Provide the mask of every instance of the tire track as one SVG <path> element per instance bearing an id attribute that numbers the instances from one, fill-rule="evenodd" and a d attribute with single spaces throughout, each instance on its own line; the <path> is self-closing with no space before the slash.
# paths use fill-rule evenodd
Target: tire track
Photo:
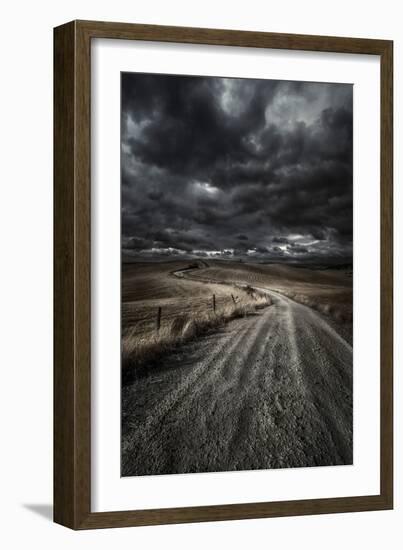
<path id="1" fill-rule="evenodd" d="M 181 352 L 166 357 L 159 370 L 125 388 L 122 395 L 122 409 L 125 413 L 122 425 L 122 475 L 138 475 L 326 465 L 347 464 L 352 462 L 352 348 L 320 314 L 275 292 L 267 290 L 274 304 L 253 317 L 234 320 L 219 332 L 183 346 Z"/>

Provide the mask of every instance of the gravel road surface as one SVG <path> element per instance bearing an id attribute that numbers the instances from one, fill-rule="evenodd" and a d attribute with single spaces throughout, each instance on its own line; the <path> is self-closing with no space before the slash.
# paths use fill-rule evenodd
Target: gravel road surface
<path id="1" fill-rule="evenodd" d="M 221 330 L 184 345 L 122 390 L 122 476 L 176 473 L 223 471 L 352 464 L 352 347 L 341 335 L 335 325 L 315 311 L 273 291 L 268 291 L 274 304 L 252 316 L 232 321 Z"/>

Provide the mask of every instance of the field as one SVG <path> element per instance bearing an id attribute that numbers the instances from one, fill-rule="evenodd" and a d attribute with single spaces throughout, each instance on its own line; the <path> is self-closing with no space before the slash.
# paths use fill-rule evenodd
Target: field
<path id="1" fill-rule="evenodd" d="M 228 283 L 245 283 L 255 287 L 269 288 L 277 291 L 300 303 L 307 305 L 333 318 L 337 321 L 345 323 L 352 323 L 352 269 L 313 269 L 276 264 L 251 264 L 220 261 L 210 262 L 207 268 L 192 272 L 192 280 L 206 280 L 224 281 Z"/>
<path id="2" fill-rule="evenodd" d="M 273 290 L 314 309 L 342 324 L 347 331 L 351 329 L 352 313 L 352 273 L 344 270 L 318 270 L 274 264 L 255 264 L 217 260 L 201 261 L 182 260 L 173 262 L 122 263 L 122 356 L 123 372 L 132 374 L 140 367 L 151 362 L 160 355 L 179 344 L 216 329 L 234 318 L 256 314 L 258 310 L 270 306 L 271 300 L 264 289 Z"/>

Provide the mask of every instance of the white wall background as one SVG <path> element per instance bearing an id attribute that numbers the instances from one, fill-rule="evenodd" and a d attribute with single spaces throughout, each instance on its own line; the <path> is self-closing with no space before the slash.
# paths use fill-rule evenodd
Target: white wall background
<path id="1" fill-rule="evenodd" d="M 0 110 L 1 169 L 0 186 L 1 261 L 0 308 L 0 362 L 3 381 L 0 385 L 1 452 L 0 483 L 1 544 L 8 549 L 32 547 L 39 548 L 138 548 L 236 548 L 268 546 L 275 548 L 322 549 L 400 547 L 401 539 L 403 485 L 399 465 L 403 457 L 401 418 L 403 414 L 403 400 L 401 366 L 403 349 L 397 338 L 402 330 L 402 288 L 397 283 L 403 278 L 402 231 L 401 211 L 403 196 L 399 184 L 402 170 L 399 154 L 402 150 L 403 110 L 398 97 L 402 95 L 403 43 L 399 2 L 388 0 L 372 5 L 367 0 L 327 2 L 316 0 L 285 0 L 281 2 L 261 2 L 254 0 L 237 4 L 230 0 L 194 2 L 154 0 L 136 3 L 132 0 L 42 1 L 33 2 L 15 0 L 2 6 Z M 396 345 L 395 363 L 396 405 L 396 499 L 394 511 L 160 527 L 83 532 L 75 533 L 51 523 L 52 477 L 52 72 L 52 27 L 76 18 L 147 23 L 393 39 L 395 43 L 395 184 Z"/>

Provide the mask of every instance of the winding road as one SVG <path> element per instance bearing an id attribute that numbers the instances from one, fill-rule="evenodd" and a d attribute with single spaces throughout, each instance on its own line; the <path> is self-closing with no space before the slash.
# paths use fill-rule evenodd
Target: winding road
<path id="1" fill-rule="evenodd" d="M 221 330 L 184 345 L 161 361 L 160 365 L 122 389 L 122 476 L 176 473 L 225 471 L 347 464 L 352 464 L 352 348 L 331 322 L 315 311 L 273 291 L 266 290 L 274 304 L 252 316 L 232 321 Z"/>

